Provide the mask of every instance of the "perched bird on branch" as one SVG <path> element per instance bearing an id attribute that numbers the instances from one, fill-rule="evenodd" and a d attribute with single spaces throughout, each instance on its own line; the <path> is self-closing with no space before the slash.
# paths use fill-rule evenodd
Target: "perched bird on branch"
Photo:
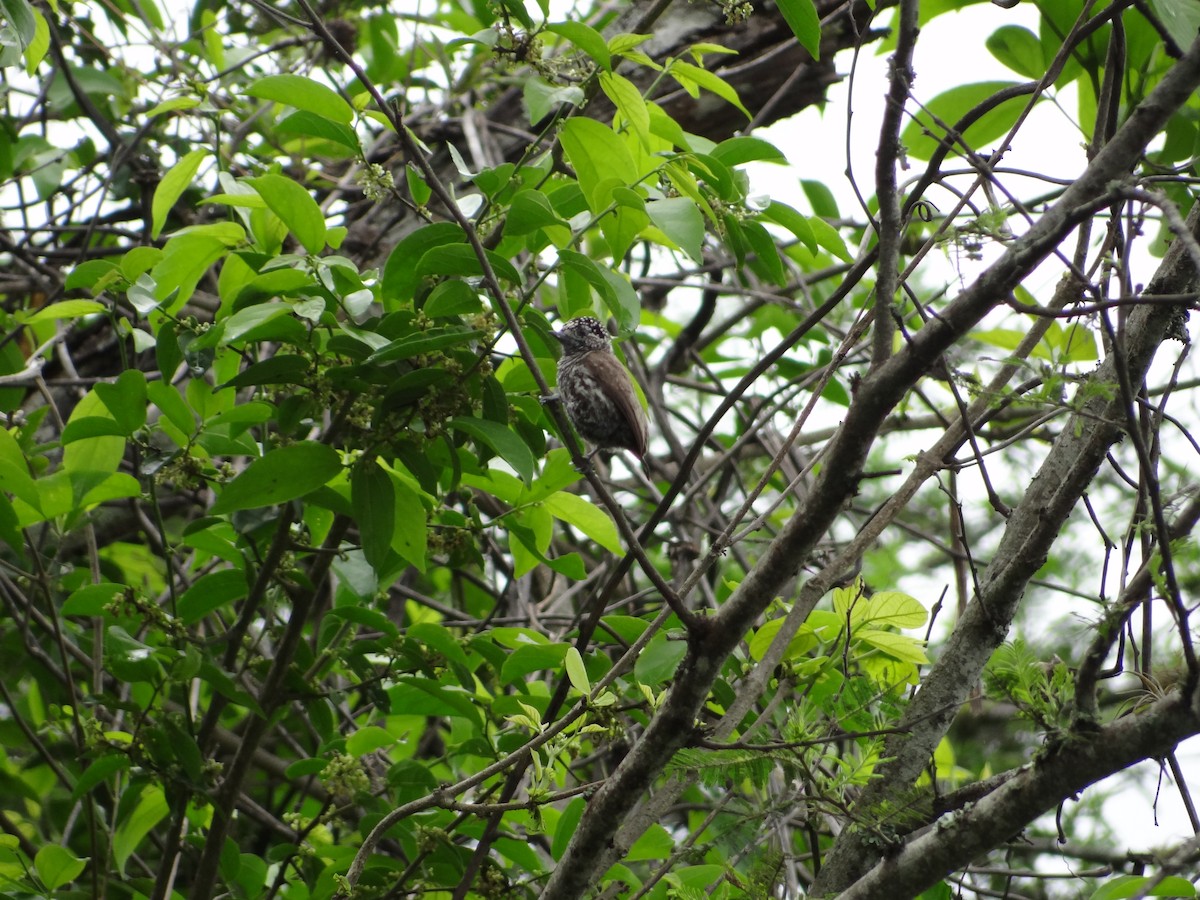
<path id="1" fill-rule="evenodd" d="M 611 337 L 601 322 L 593 317 L 580 317 L 568 321 L 554 335 L 562 345 L 563 353 L 558 365 L 558 394 L 566 413 L 581 437 L 597 449 L 627 449 L 642 459 L 647 451 L 648 423 L 631 376 L 612 351 Z"/>

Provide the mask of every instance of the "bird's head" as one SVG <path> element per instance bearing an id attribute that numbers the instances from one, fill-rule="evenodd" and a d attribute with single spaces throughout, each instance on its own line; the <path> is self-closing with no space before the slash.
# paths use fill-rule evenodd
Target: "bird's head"
<path id="1" fill-rule="evenodd" d="M 611 348 L 611 337 L 602 323 L 594 317 L 586 316 L 568 320 L 558 331 L 552 332 L 563 347 L 564 355 L 579 354 Z"/>

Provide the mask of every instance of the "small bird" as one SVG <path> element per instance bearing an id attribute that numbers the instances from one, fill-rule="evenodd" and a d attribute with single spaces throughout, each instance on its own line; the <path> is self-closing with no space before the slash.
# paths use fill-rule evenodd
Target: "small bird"
<path id="1" fill-rule="evenodd" d="M 600 321 L 593 317 L 579 317 L 566 322 L 554 335 L 562 345 L 563 353 L 558 365 L 558 393 L 565 411 L 581 437 L 598 449 L 622 448 L 631 451 L 641 460 L 647 451 L 648 424 L 631 376 L 612 351 L 610 335 Z"/>

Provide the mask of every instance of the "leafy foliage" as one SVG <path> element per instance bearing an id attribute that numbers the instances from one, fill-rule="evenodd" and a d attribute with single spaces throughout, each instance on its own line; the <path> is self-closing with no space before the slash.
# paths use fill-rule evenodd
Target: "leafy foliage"
<path id="1" fill-rule="evenodd" d="M 909 73 L 919 29 L 972 3 L 787 1 L 770 8 L 448 2 L 400 9 L 354 0 L 328 6 L 223 3 L 69 5 L 0 0 L 0 178 L 5 206 L 0 355 L 0 647 L 0 889 L 8 897 L 738 897 L 995 895 L 1021 876 L 1043 895 L 1189 895 L 1187 843 L 1147 875 L 1116 848 L 1039 844 L 1042 814 L 1141 759 L 1176 759 L 1175 744 L 1200 731 L 1189 600 L 1197 504 L 1186 415 L 1196 383 L 1179 348 L 1200 277 L 1193 195 L 1200 64 L 1192 5 L 1041 1 L 1025 24 L 999 22 L 978 43 L 1023 81 L 987 78 L 920 93 Z M 893 54 L 874 186 L 806 180 L 790 192 L 791 141 L 761 128 L 825 97 L 839 61 L 869 38 Z M 645 471 L 610 453 L 587 457 L 554 395 L 557 323 L 585 314 L 609 320 L 655 424 Z M 1046 108 L 1058 108 L 1090 148 L 1071 177 L 1006 170 L 1003 153 Z M 1107 862 L 1062 891 L 1033 873 L 1063 854 Z M 1067 275 L 1049 297 L 1035 268 L 1051 258 Z M 1046 624 L 1056 603 L 1075 604 L 1071 636 Z M 828 110 L 827 146 L 844 143 Z"/>

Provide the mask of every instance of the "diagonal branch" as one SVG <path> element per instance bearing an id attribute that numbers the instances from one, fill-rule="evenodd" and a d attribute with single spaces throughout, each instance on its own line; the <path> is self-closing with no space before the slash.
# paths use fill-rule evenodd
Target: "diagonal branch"
<path id="1" fill-rule="evenodd" d="M 786 581 L 792 577 L 855 490 L 869 450 L 886 416 L 947 348 L 960 339 L 995 306 L 1082 221 L 1110 201 L 1110 183 L 1125 177 L 1141 158 L 1145 145 L 1200 83 L 1200 43 L 1199 39 L 1053 206 L 938 317 L 916 333 L 911 343 L 864 379 L 838 433 L 830 443 L 826 464 L 805 506 L 789 521 L 713 620 L 713 627 L 701 635 L 693 635 L 667 699 L 643 736 L 594 797 L 543 894 L 543 900 L 561 900 L 582 896 L 597 874 L 596 863 L 622 822 L 674 753 L 688 742 L 697 716 L 728 655 Z M 1011 586 L 1024 585 L 1014 569 Z M 1154 318 L 1154 308 L 1141 318 Z"/>
<path id="2" fill-rule="evenodd" d="M 1200 732 L 1200 720 L 1194 699 L 1176 694 L 1159 701 L 1143 711 L 1125 717 L 1091 735 L 1069 739 L 1064 745 L 1045 751 L 989 795 L 940 820 L 920 836 L 878 864 L 839 895 L 839 900 L 889 900 L 896 897 L 915 897 L 984 852 L 1012 837 L 1042 814 L 1091 785 L 1145 759 L 1168 755 L 1181 740 Z"/>
<path id="3" fill-rule="evenodd" d="M 889 759 L 855 805 L 866 813 L 899 797 L 916 780 L 993 651 L 1005 639 L 1029 581 L 1045 561 L 1050 546 L 1093 478 L 1112 444 L 1120 437 L 1124 403 L 1118 391 L 1110 394 L 1095 387 L 1118 383 L 1118 367 L 1123 367 L 1132 382 L 1141 383 L 1157 349 L 1168 333 L 1179 308 L 1158 304 L 1138 306 L 1127 321 L 1124 352 L 1111 354 L 1081 387 L 1077 395 L 1086 399 L 1064 428 L 1018 505 L 1013 510 L 993 560 L 980 578 L 980 588 L 950 638 L 940 659 L 928 674 L 900 724 L 920 721 L 922 725 L 889 741 L 884 753 Z M 867 834 L 846 832 L 834 848 L 813 890 L 834 891 L 848 887 L 877 855 L 867 847 Z M 1151 284 L 1151 291 L 1185 292 L 1193 286 L 1198 275 L 1186 251 L 1187 240 L 1174 243 Z M 1194 234 L 1200 226 L 1200 209 L 1194 208 L 1188 224 Z M 1129 138 L 1130 121 L 1115 136 L 1113 142 Z M 1198 41 L 1188 56 L 1197 56 Z"/>

